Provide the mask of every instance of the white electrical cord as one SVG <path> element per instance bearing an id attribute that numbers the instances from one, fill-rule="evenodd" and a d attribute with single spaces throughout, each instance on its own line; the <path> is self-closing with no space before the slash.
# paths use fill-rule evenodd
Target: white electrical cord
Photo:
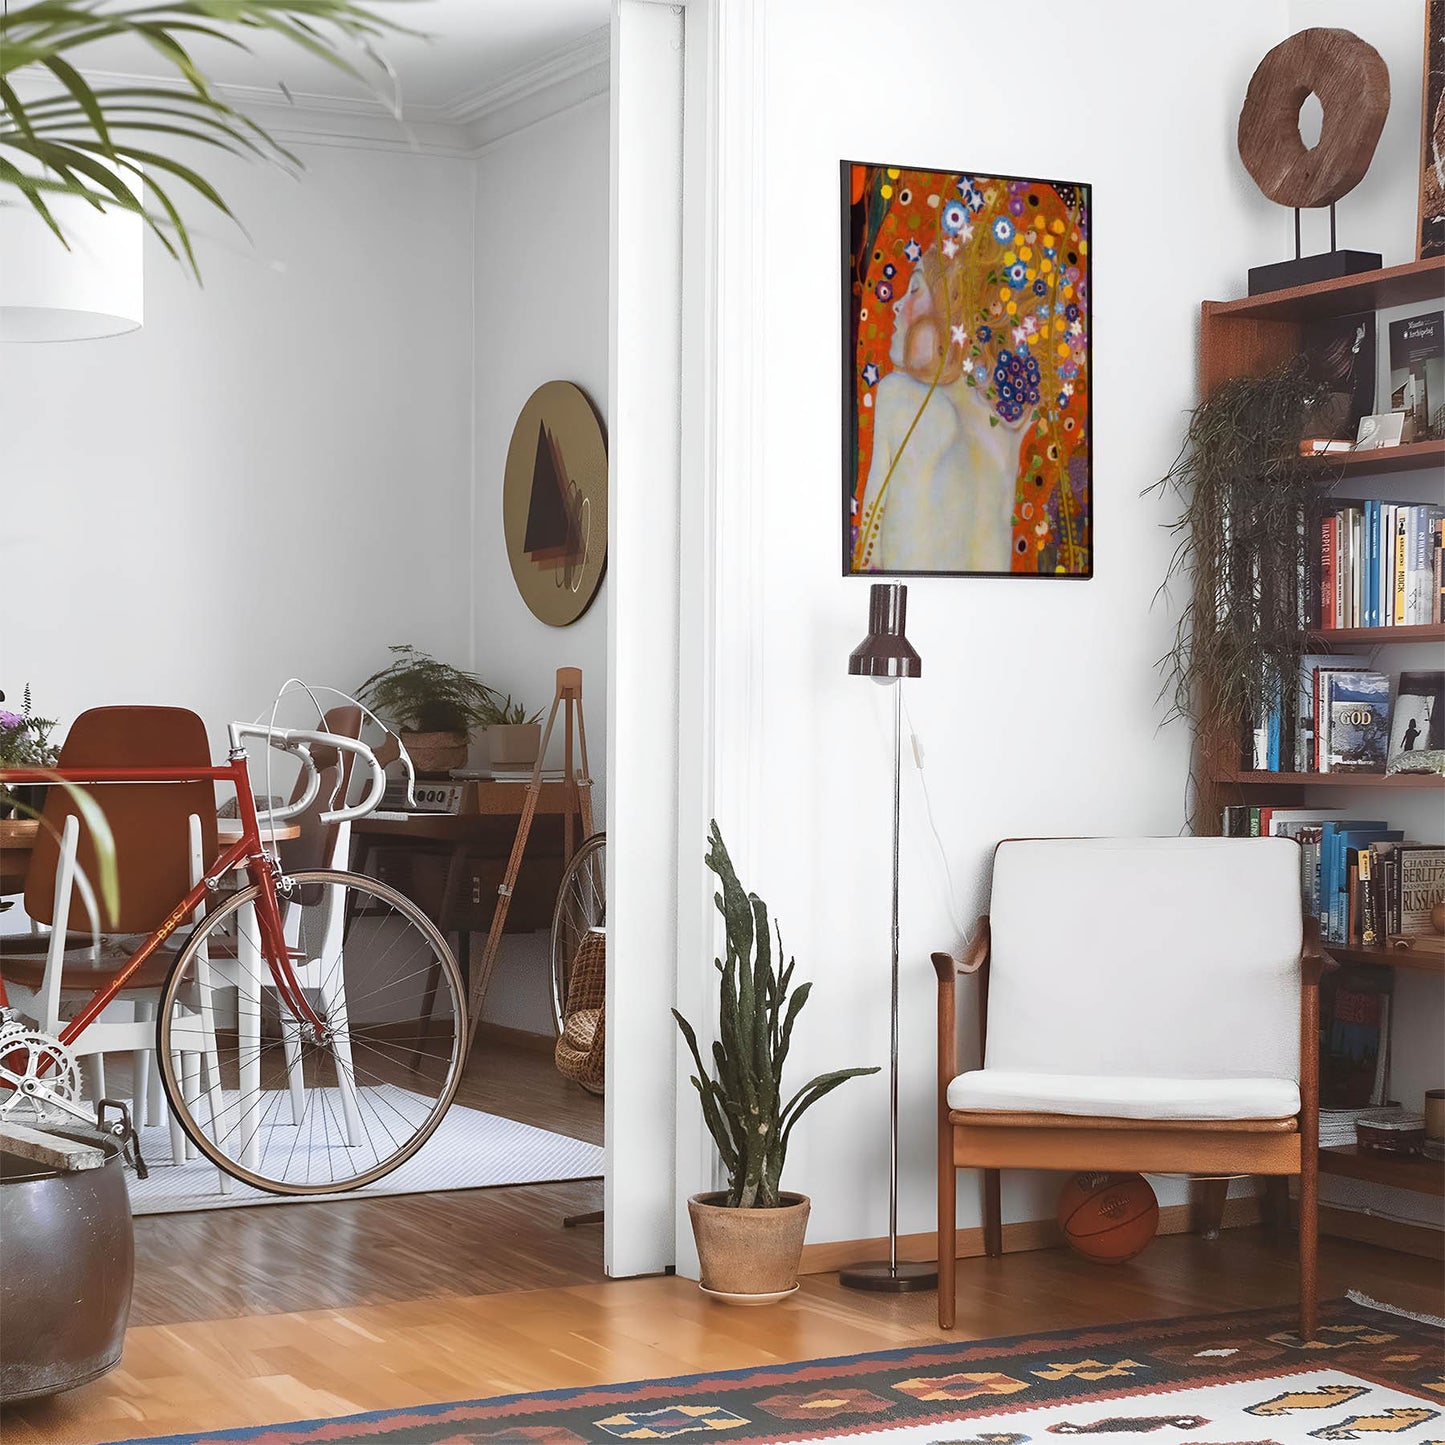
<path id="1" fill-rule="evenodd" d="M 906 687 L 902 695 L 902 709 L 907 728 L 909 748 L 918 777 L 928 825 L 937 849 L 943 873 L 945 895 L 948 913 L 959 938 L 966 939 L 969 931 L 962 917 L 953 885 L 953 876 L 944 843 L 934 815 L 923 760 L 923 748 L 909 710 Z M 901 681 L 893 685 L 903 687 Z"/>

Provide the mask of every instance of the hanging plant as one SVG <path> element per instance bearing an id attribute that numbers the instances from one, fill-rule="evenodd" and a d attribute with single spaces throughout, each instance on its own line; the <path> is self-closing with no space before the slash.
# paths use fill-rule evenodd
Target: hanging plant
<path id="1" fill-rule="evenodd" d="M 1166 721 L 1181 718 L 1194 725 L 1202 756 L 1234 765 L 1250 728 L 1274 705 L 1294 706 L 1299 671 L 1313 621 L 1303 593 L 1309 531 L 1306 525 L 1321 492 L 1320 460 L 1301 458 L 1298 448 L 1325 390 L 1309 377 L 1304 358 L 1296 358 L 1268 376 L 1230 378 L 1193 411 L 1183 448 L 1166 476 L 1145 492 L 1176 490 L 1185 508 L 1171 529 L 1179 537 L 1161 592 L 1176 578 L 1188 578 L 1190 591 L 1178 623 L 1174 645 L 1159 664 L 1165 676 L 1160 695 L 1171 704 Z"/>

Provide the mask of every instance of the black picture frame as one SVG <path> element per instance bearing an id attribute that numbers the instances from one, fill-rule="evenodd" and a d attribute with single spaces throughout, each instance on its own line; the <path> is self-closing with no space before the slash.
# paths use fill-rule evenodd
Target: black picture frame
<path id="1" fill-rule="evenodd" d="M 1094 456 L 1092 452 L 1092 185 L 1088 182 L 845 159 L 840 162 L 841 339 L 842 403 L 841 553 L 843 577 L 1039 577 L 1087 582 L 1094 574 Z M 959 450 L 941 457 L 963 487 L 988 498 L 987 514 L 960 501 L 957 539 L 948 529 L 918 525 L 916 546 L 883 543 L 881 525 L 896 466 L 934 412 L 955 425 Z M 918 336 L 940 340 L 929 314 L 910 323 L 899 362 L 894 335 L 901 308 L 922 308 L 951 322 L 956 292 L 960 318 L 944 348 L 934 344 L 921 374 L 909 349 Z M 870 427 L 896 435 L 910 418 L 875 504 L 863 458 L 872 460 Z M 1012 226 L 1013 241 L 1037 230 L 1040 216 L 1047 225 L 1063 219 L 1071 244 L 1010 250 L 993 229 L 1000 217 Z M 1037 333 L 1016 341 L 1028 319 L 1046 329 L 1050 357 L 1035 355 Z M 1009 479 L 1009 550 L 1001 552 L 1000 510 Z M 1058 455 L 1023 450 L 1023 442 L 1043 439 L 1051 427 Z M 1015 380 L 997 381 L 1000 356 L 1026 367 Z M 889 339 L 890 365 L 879 367 L 879 346 Z M 1019 451 L 1010 466 L 1006 442 L 1019 435 Z M 872 314 L 873 305 L 891 306 L 894 321 Z M 911 484 L 917 488 L 940 478 L 937 468 Z M 969 220 L 952 231 L 961 206 Z M 1082 344 L 1068 330 L 1081 320 Z M 1002 320 L 1009 345 L 998 339 L 997 322 Z M 1004 385 L 1023 382 L 1004 401 Z M 933 304 L 917 298 L 927 285 Z M 1081 389 L 1083 405 L 1067 410 Z M 913 285 L 913 300 L 899 295 Z"/>

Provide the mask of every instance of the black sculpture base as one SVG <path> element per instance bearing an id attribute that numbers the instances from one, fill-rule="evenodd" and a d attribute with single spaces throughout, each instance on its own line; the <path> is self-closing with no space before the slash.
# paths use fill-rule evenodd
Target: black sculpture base
<path id="1" fill-rule="evenodd" d="M 873 1292 L 903 1293 L 936 1289 L 938 1281 L 937 1265 L 932 1262 L 899 1261 L 894 1267 L 885 1260 L 846 1267 L 839 1271 L 839 1282 L 846 1287 Z"/>
<path id="2" fill-rule="evenodd" d="M 1335 250 L 1250 268 L 1248 272 L 1248 294 L 1252 296 L 1380 269 L 1382 265 L 1382 254 L 1350 250 Z"/>

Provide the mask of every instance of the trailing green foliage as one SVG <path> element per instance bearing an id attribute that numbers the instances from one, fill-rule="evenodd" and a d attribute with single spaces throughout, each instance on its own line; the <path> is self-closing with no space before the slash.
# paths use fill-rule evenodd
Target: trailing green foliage
<path id="1" fill-rule="evenodd" d="M 118 209 L 139 214 L 171 255 L 184 261 L 199 279 L 199 270 L 177 199 L 178 182 L 233 220 L 226 202 L 198 171 L 170 154 L 175 140 L 209 146 L 236 155 L 270 159 L 300 170 L 298 160 L 215 92 L 191 56 L 197 42 L 217 42 L 247 50 L 247 39 L 268 32 L 352 75 L 361 75 L 342 51 L 348 45 L 386 72 L 372 42 L 386 33 L 408 33 L 369 7 L 350 0 L 37 0 L 6 6 L 0 17 L 0 205 L 13 196 L 31 207 L 64 245 L 69 243 L 50 205 L 58 195 L 79 197 L 99 210 Z M 85 46 L 119 39 L 140 40 L 173 69 L 175 76 L 151 85 L 92 85 L 83 73 Z M 48 82 L 40 94 L 24 83 L 31 78 Z M 148 209 L 143 198 L 147 189 L 159 210 Z"/>
<path id="2" fill-rule="evenodd" d="M 782 951 L 780 930 L 774 955 L 766 904 L 741 886 L 714 820 L 705 861 L 722 883 L 714 901 L 725 923 L 726 960 L 714 960 L 720 975 L 719 1039 L 712 1046 L 715 1077 L 705 1067 L 694 1029 L 676 1009 L 672 1011 L 698 1068 L 691 1080 L 700 1097 L 704 1117 L 729 1176 L 729 1207 L 778 1207 L 780 1178 L 792 1129 L 804 1111 L 849 1078 L 878 1072 L 877 1068 L 851 1068 L 817 1076 L 782 1103 L 782 1076 L 795 1022 L 812 988 L 808 981 L 789 994 L 795 959 L 779 972 Z"/>
<path id="3" fill-rule="evenodd" d="M 1171 703 L 1168 719 L 1182 718 L 1194 725 L 1203 753 L 1233 766 L 1249 729 L 1278 701 L 1293 706 L 1302 655 L 1308 651 L 1308 620 L 1302 594 L 1308 530 L 1305 519 L 1320 492 L 1319 461 L 1300 458 L 1298 447 L 1324 389 L 1310 379 L 1303 359 L 1296 359 L 1267 376 L 1228 379 L 1192 413 L 1184 447 L 1166 476 L 1146 491 L 1174 488 L 1184 501 L 1184 511 L 1172 527 L 1179 539 L 1161 591 L 1176 577 L 1188 577 L 1191 592 L 1180 616 L 1172 649 L 1159 663 L 1166 677 L 1160 694 Z"/>

